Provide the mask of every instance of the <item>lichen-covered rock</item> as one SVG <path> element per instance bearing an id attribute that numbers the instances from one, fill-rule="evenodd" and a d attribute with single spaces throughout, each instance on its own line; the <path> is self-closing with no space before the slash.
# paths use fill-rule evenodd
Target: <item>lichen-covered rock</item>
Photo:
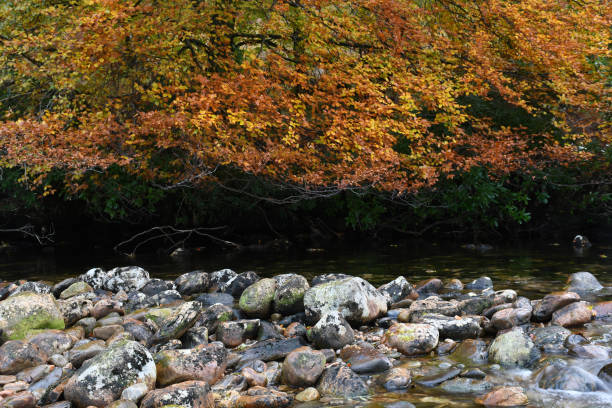
<path id="1" fill-rule="evenodd" d="M 157 371 L 157 383 L 162 386 L 190 380 L 196 380 L 205 381 L 209 384 L 215 384 L 223 375 L 227 365 L 227 350 L 219 343 L 214 343 L 191 349 L 165 350 L 155 355 L 155 359 Z"/>
<path id="2" fill-rule="evenodd" d="M 115 343 L 105 351 L 93 358 L 91 362 L 77 371 L 67 383 L 64 389 L 64 397 L 80 408 L 91 406 L 103 407 L 119 398 L 123 390 L 137 383 L 143 383 L 150 389 L 154 388 L 156 377 L 156 371 L 155 364 L 151 355 L 145 347 L 134 341 L 120 341 Z"/>
<path id="3" fill-rule="evenodd" d="M 10 296 L 14 296 L 26 292 L 30 292 L 40 294 L 50 294 L 52 291 L 52 287 L 42 282 L 37 282 L 27 281 L 18 287 L 13 291 L 12 291 Z"/>
<path id="4" fill-rule="evenodd" d="M 62 299 L 66 299 L 86 293 L 93 292 L 93 288 L 85 282 L 81 281 L 77 281 L 61 292 L 59 298 Z"/>
<path id="5" fill-rule="evenodd" d="M 385 332 L 384 341 L 388 346 L 395 348 L 402 353 L 409 356 L 429 353 L 437 346 L 439 339 L 439 332 L 434 326 L 427 324 L 410 324 L 398 323 L 393 325 Z"/>
<path id="6" fill-rule="evenodd" d="M 209 291 L 213 292 L 216 291 L 220 291 L 221 288 L 225 287 L 227 283 L 235 278 L 238 274 L 234 271 L 230 269 L 224 269 L 215 271 L 209 274 Z"/>
<path id="7" fill-rule="evenodd" d="M 59 330 L 47 330 L 30 335 L 26 338 L 29 343 L 34 344 L 47 355 L 50 356 L 54 354 L 60 354 L 65 352 L 71 348 L 78 339 L 66 332 Z"/>
<path id="8" fill-rule="evenodd" d="M 493 340 L 489 347 L 489 360 L 504 367 L 526 367 L 530 365 L 538 359 L 540 355 L 539 351 L 535 346 L 531 339 L 520 329 L 516 329 L 500 334 Z"/>
<path id="9" fill-rule="evenodd" d="M 231 307 L 223 304 L 213 304 L 202 311 L 202 312 L 195 324 L 194 327 L 206 327 L 210 334 L 215 333 L 219 324 L 223 322 L 230 321 L 233 317 L 233 313 Z"/>
<path id="10" fill-rule="evenodd" d="M 201 326 L 203 327 L 192 327 L 180 338 L 183 348 L 194 348 L 198 346 L 208 344 L 208 328 Z"/>
<path id="11" fill-rule="evenodd" d="M 5 342 L 0 348 L 0 374 L 16 374 L 25 369 L 43 364 L 47 361 L 48 355 L 46 354 L 35 345 L 31 343 L 18 340 Z"/>
<path id="12" fill-rule="evenodd" d="M 416 323 L 422 323 L 431 325 L 438 329 L 440 339 L 444 339 L 463 340 L 469 338 L 477 338 L 481 332 L 480 317 L 453 317 L 436 314 L 426 314 L 412 320 Z"/>
<path id="13" fill-rule="evenodd" d="M 536 322 L 545 322 L 550 320 L 554 312 L 574 302 L 580 301 L 580 297 L 577 293 L 571 292 L 557 292 L 546 295 L 540 302 L 539 301 L 533 311 L 533 320 Z"/>
<path id="14" fill-rule="evenodd" d="M 160 408 L 171 405 L 186 408 L 214 408 L 214 400 L 208 383 L 201 381 L 187 381 L 185 382 L 176 384 L 163 388 L 151 391 L 141 400 L 140 408 Z"/>
<path id="15" fill-rule="evenodd" d="M 364 381 L 343 362 L 334 363 L 327 367 L 324 371 L 317 386 L 319 393 L 324 396 L 342 398 L 351 398 L 368 395 L 368 388 Z"/>
<path id="16" fill-rule="evenodd" d="M 65 324 L 67 327 L 86 317 L 90 316 L 93 306 L 92 301 L 82 296 L 74 297 L 64 300 L 58 300 L 57 302 L 63 315 Z"/>
<path id="17" fill-rule="evenodd" d="M 379 287 L 378 291 L 386 297 L 388 305 L 390 305 L 403 299 L 406 297 L 414 290 L 412 286 L 403 276 L 399 276 L 398 278 Z"/>
<path id="18" fill-rule="evenodd" d="M 249 316 L 264 318 L 268 317 L 272 309 L 272 301 L 273 303 L 276 287 L 276 279 L 266 278 L 258 281 L 249 286 L 243 291 L 239 301 L 239 308 Z"/>
<path id="19" fill-rule="evenodd" d="M 568 291 L 582 293 L 596 291 L 603 289 L 603 287 L 599 282 L 595 276 L 589 272 L 583 272 L 585 271 L 571 274 L 568 279 Z"/>
<path id="20" fill-rule="evenodd" d="M 176 278 L 174 282 L 178 291 L 183 295 L 189 295 L 197 293 L 206 292 L 208 289 L 210 281 L 208 273 L 201 271 L 193 271 L 184 274 Z"/>
<path id="21" fill-rule="evenodd" d="M 303 300 L 306 292 L 310 287 L 307 280 L 303 276 L 295 274 L 283 274 L 275 277 L 276 287 L 273 304 L 274 312 L 285 315 L 289 315 L 304 311 L 304 304 Z"/>
<path id="22" fill-rule="evenodd" d="M 245 289 L 256 282 L 260 279 L 256 273 L 252 271 L 247 271 L 237 275 L 228 281 L 224 283 L 219 285 L 219 291 L 223 293 L 228 293 L 235 297 L 239 298 L 242 294 Z"/>
<path id="23" fill-rule="evenodd" d="M 180 337 L 190 328 L 195 324 L 201 313 L 200 303 L 192 301 L 190 302 L 186 302 L 176 308 L 170 316 L 161 323 L 158 331 L 153 335 L 149 341 L 150 345 L 163 343 L 171 339 L 175 339 Z"/>
<path id="24" fill-rule="evenodd" d="M 87 283 L 95 289 L 104 289 L 106 281 L 111 277 L 101 268 L 93 268 L 84 273 L 85 274 L 80 275 L 78 279 Z"/>
<path id="25" fill-rule="evenodd" d="M 543 351 L 549 353 L 561 353 L 565 351 L 564 343 L 567 337 L 572 334 L 571 331 L 560 326 L 551 325 L 545 327 L 537 328 L 533 331 L 532 336 L 535 345 Z"/>
<path id="26" fill-rule="evenodd" d="M 325 367 L 326 359 L 324 354 L 320 351 L 311 349 L 310 347 L 301 347 L 288 354 L 283 363 L 282 370 L 282 377 L 285 384 L 301 387 L 306 387 L 315 384 L 321 375 Z"/>
<path id="27" fill-rule="evenodd" d="M 126 267 L 118 267 L 114 268 L 107 273 L 109 277 L 104 284 L 105 289 L 115 292 L 122 290 L 128 293 L 131 291 L 137 291 L 147 284 L 150 279 L 149 273 L 141 267 L 133 266 L 128 266 Z"/>
<path id="28" fill-rule="evenodd" d="M 311 340 L 318 348 L 329 348 L 336 349 L 344 347 L 345 345 L 353 343 L 354 339 L 354 331 L 345 319 L 341 316 L 339 312 L 334 311 L 326 314 L 311 328 L 310 333 Z"/>
<path id="29" fill-rule="evenodd" d="M 363 279 L 354 277 L 332 281 L 311 287 L 305 294 L 304 299 L 305 310 L 307 317 L 314 321 L 318 320 L 324 315 L 331 312 L 339 312 L 341 316 L 350 322 L 359 323 L 367 323 L 386 313 L 387 309 L 387 299 L 371 285 Z"/>
<path id="30" fill-rule="evenodd" d="M 11 339 L 22 339 L 30 330 L 37 329 L 62 329 L 65 327 L 64 318 L 58 304 L 52 294 L 38 294 L 31 292 L 24 292 L 0 302 L 0 340 L 5 341 Z"/>
<path id="31" fill-rule="evenodd" d="M 436 296 L 431 296 L 423 300 L 418 300 L 412 303 L 409 308 L 409 312 L 411 321 L 416 321 L 424 315 L 429 314 L 437 314 L 452 317 L 459 315 L 458 302 L 455 300 L 445 301 Z"/>
<path id="32" fill-rule="evenodd" d="M 594 316 L 592 307 L 589 303 L 582 301 L 578 301 L 570 304 L 556 311 L 552 315 L 552 324 L 567 327 L 582 325 L 591 321 Z"/>

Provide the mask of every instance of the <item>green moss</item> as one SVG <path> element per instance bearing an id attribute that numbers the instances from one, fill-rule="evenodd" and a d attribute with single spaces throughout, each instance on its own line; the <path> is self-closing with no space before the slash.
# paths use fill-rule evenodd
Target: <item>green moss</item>
<path id="1" fill-rule="evenodd" d="M 19 340 L 23 339 L 34 330 L 39 329 L 65 329 L 65 323 L 63 319 L 53 318 L 41 312 L 22 319 L 18 323 L 8 330 L 6 330 L 8 340 Z"/>

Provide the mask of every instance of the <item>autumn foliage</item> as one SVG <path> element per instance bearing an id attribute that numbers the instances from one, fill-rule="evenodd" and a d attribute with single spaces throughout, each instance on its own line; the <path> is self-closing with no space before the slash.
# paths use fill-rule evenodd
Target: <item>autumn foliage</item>
<path id="1" fill-rule="evenodd" d="M 599 159 L 592 145 L 607 146 L 612 142 L 611 113 L 612 2 L 605 0 L 161 0 L 3 0 L 0 11 L 0 166 L 23 169 L 25 179 L 43 184 L 50 171 L 61 169 L 69 185 L 83 189 L 86 174 L 101 173 L 112 165 L 165 186 L 192 185 L 213 180 L 223 167 L 306 188 L 344 189 L 368 187 L 398 195 L 413 192 L 478 166 L 499 175 Z M 499 117 L 498 106 L 523 119 Z"/>

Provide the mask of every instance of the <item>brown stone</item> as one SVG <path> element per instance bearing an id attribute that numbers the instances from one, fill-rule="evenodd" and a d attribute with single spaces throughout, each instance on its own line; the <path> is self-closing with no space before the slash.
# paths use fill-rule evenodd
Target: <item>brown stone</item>
<path id="1" fill-rule="evenodd" d="M 93 336 L 100 339 L 105 340 L 109 339 L 112 336 L 117 332 L 122 331 L 124 330 L 122 326 L 120 325 L 108 325 L 106 326 L 96 327 L 93 331 Z"/>
<path id="2" fill-rule="evenodd" d="M 187 381 L 163 388 L 154 390 L 148 393 L 143 399 L 140 404 L 140 408 L 160 408 L 166 405 L 178 405 L 187 408 L 215 408 L 213 396 L 210 390 L 210 386 L 205 381 Z"/>
<path id="3" fill-rule="evenodd" d="M 495 389 L 483 396 L 476 399 L 476 403 L 490 407 L 510 407 L 527 405 L 528 399 L 521 387 L 500 387 Z"/>
<path id="4" fill-rule="evenodd" d="M 593 312 L 594 312 L 596 316 L 594 317 L 597 319 L 603 319 L 612 317 L 612 301 L 606 301 L 595 304 L 593 307 Z"/>
<path id="5" fill-rule="evenodd" d="M 325 367 L 326 359 L 324 354 L 320 351 L 311 349 L 310 347 L 305 346 L 296 349 L 289 353 L 286 357 L 283 364 L 282 373 L 283 382 L 289 385 L 298 386 L 309 386 L 314 384 L 321 375 Z"/>
<path id="6" fill-rule="evenodd" d="M 124 313 L 122 302 L 110 298 L 106 298 L 99 301 L 94 305 L 92 310 L 91 315 L 97 319 L 100 319 L 104 317 L 113 312 L 123 315 Z"/>
<path id="7" fill-rule="evenodd" d="M 210 384 L 214 384 L 223 376 L 227 363 L 227 352 L 225 348 L 219 344 L 211 343 L 212 344 L 202 345 L 192 349 L 166 350 L 159 353 L 155 356 L 157 372 L 157 383 L 162 386 L 184 381 L 191 380 L 205 381 Z"/>
<path id="8" fill-rule="evenodd" d="M 493 314 L 491 318 L 491 324 L 498 330 L 502 330 L 509 329 L 513 327 L 528 323 L 531 317 L 531 312 L 529 309 L 521 308 L 508 308 L 500 310 Z"/>
<path id="9" fill-rule="evenodd" d="M 589 303 L 582 301 L 578 301 L 570 304 L 554 312 L 552 316 L 552 324 L 553 324 L 565 327 L 582 325 L 591 321 L 593 317 L 593 310 Z"/>
<path id="10" fill-rule="evenodd" d="M 28 391 L 24 391 L 16 394 L 12 396 L 8 397 L 1 401 L 1 406 L 4 408 L 32 408 L 36 406 L 36 399 L 32 393 Z"/>
<path id="11" fill-rule="evenodd" d="M 15 374 L 25 369 L 46 363 L 48 356 L 34 344 L 19 340 L 5 342 L 0 348 L 0 374 Z"/>
<path id="12" fill-rule="evenodd" d="M 246 380 L 249 386 L 249 387 L 258 386 L 262 386 L 262 387 L 267 385 L 267 377 L 262 373 L 257 372 L 252 367 L 246 367 L 241 370 L 241 374 Z"/>
<path id="13" fill-rule="evenodd" d="M 286 393 L 261 387 L 252 387 L 247 391 L 247 395 L 243 395 L 238 398 L 235 406 L 238 408 L 279 408 L 288 407 L 292 402 L 292 397 Z"/>
<path id="14" fill-rule="evenodd" d="M 580 296 L 574 292 L 555 292 L 545 296 L 540 302 L 538 302 L 533 311 L 533 320 L 537 322 L 545 322 L 551 319 L 553 313 L 558 310 L 574 302 L 580 301 Z"/>

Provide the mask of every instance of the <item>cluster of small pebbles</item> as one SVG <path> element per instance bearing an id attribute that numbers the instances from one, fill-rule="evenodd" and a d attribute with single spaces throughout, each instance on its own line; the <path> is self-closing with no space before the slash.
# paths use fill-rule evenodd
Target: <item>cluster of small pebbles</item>
<path id="1" fill-rule="evenodd" d="M 113 407 L 256 408 L 311 407 L 343 405 L 409 407 L 420 402 L 433 406 L 453 406 L 453 395 L 466 406 L 546 406 L 539 398 L 543 389 L 598 394 L 609 391 L 612 369 L 609 343 L 612 325 L 592 323 L 612 321 L 612 302 L 596 298 L 605 289 L 590 272 L 571 274 L 566 291 L 551 293 L 538 300 L 521 297 L 513 290 L 495 290 L 490 278 L 482 277 L 464 285 L 461 281 L 433 279 L 412 284 L 403 276 L 376 288 L 362 278 L 339 274 L 320 275 L 311 280 L 292 273 L 264 279 L 253 272 L 236 273 L 228 268 L 214 272 L 192 271 L 170 281 L 154 279 L 141 267 L 121 267 L 106 271 L 98 267 L 53 285 L 42 282 L 0 282 L 0 407 L 29 408 L 39 406 L 58 408 Z M 572 362 L 588 359 L 590 371 Z"/>

